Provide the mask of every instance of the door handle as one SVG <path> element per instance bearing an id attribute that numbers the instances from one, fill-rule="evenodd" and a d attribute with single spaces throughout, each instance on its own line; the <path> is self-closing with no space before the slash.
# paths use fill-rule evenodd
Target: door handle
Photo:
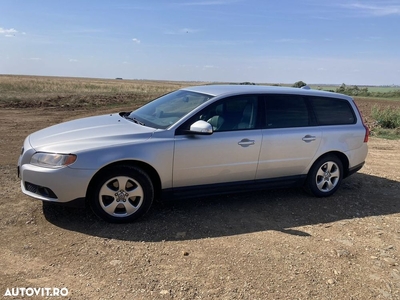
<path id="1" fill-rule="evenodd" d="M 311 142 L 312 141 L 316 140 L 316 137 L 315 136 L 307 135 L 303 137 L 302 140 L 307 143 Z"/>
<path id="2" fill-rule="evenodd" d="M 253 145 L 256 143 L 254 142 L 256 141 L 245 138 L 238 142 L 238 146 L 239 145 L 243 147 L 249 147 L 247 146 Z"/>

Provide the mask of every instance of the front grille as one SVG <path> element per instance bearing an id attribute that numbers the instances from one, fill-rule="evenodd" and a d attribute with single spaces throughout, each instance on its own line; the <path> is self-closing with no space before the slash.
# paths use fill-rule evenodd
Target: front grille
<path id="1" fill-rule="evenodd" d="M 25 189 L 30 192 L 44 197 L 50 198 L 57 199 L 57 197 L 54 192 L 50 189 L 49 188 L 36 185 L 29 182 L 25 182 Z"/>

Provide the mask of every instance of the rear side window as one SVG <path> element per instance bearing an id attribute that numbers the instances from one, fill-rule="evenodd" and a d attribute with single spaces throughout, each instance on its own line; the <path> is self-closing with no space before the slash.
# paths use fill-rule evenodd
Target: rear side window
<path id="1" fill-rule="evenodd" d="M 269 94 L 265 96 L 266 122 L 266 128 L 280 128 L 301 127 L 310 126 L 310 117 L 305 98 L 301 96 L 295 95 L 279 95 Z"/>
<path id="2" fill-rule="evenodd" d="M 353 110 L 349 102 L 345 100 L 335 98 L 319 97 L 310 97 L 311 104 L 313 108 L 318 125 L 339 125 L 352 124 L 356 123 L 356 118 Z"/>

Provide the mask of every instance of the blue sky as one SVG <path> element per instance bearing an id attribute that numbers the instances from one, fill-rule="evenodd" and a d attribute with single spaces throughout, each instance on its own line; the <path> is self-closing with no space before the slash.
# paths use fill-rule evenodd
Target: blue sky
<path id="1" fill-rule="evenodd" d="M 161 1 L 156 0 L 138 1 L 130 0 L 110 1 L 102 0 L 92 1 L 0 0 L 0 74 L 14 74 L 114 78 L 236 82 L 248 81 L 260 83 L 292 83 L 301 79 L 307 83 L 387 85 L 400 84 L 400 0 L 343 1 L 307 0 L 254 1 L 250 0 L 184 0 Z"/>

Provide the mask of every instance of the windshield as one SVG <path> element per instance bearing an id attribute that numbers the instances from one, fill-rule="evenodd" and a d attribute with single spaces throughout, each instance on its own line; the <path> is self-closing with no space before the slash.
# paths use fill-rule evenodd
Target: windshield
<path id="1" fill-rule="evenodd" d="M 143 125 L 160 129 L 166 129 L 194 109 L 213 97 L 213 96 L 189 91 L 179 90 L 165 95 L 153 101 L 130 113 L 130 115 L 126 117 L 139 122 Z"/>

